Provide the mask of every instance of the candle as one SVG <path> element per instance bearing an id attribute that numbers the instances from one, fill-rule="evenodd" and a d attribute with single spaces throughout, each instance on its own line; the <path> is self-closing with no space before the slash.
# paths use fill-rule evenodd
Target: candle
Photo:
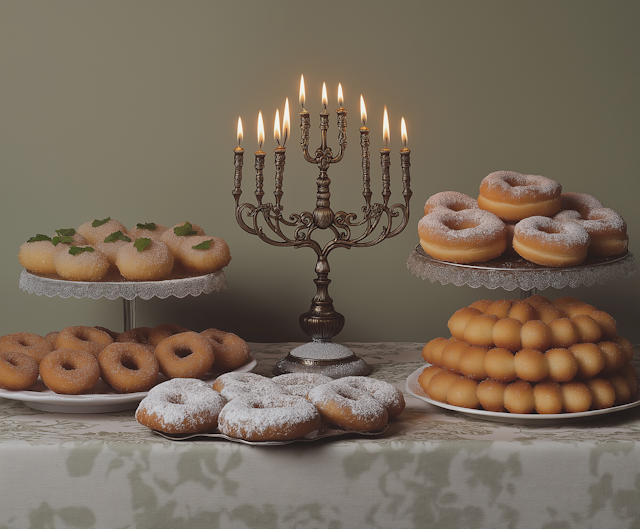
<path id="1" fill-rule="evenodd" d="M 366 109 L 365 103 L 362 95 L 361 94 L 360 101 L 360 106 L 362 125 L 364 127 L 366 127 L 367 114 Z"/>
<path id="2" fill-rule="evenodd" d="M 237 128 L 237 134 L 238 146 L 234 150 L 234 165 L 235 169 L 234 174 L 234 187 L 233 194 L 238 198 L 241 194 L 242 169 L 244 149 L 240 146 L 243 138 L 243 130 L 241 118 L 239 116 Z"/>
<path id="3" fill-rule="evenodd" d="M 407 131 L 404 116 L 401 121 L 401 134 L 404 147 L 400 150 L 401 158 L 402 175 L 403 187 L 403 195 L 411 197 L 412 193 L 410 189 L 410 155 L 411 151 L 407 147 Z"/>
<path id="4" fill-rule="evenodd" d="M 342 110 L 343 106 L 343 93 L 341 84 L 339 82 L 338 87 L 338 100 L 339 106 Z"/>
<path id="5" fill-rule="evenodd" d="M 360 109 L 362 125 L 360 129 L 360 139 L 362 155 L 363 189 L 363 195 L 365 199 L 367 208 L 370 207 L 370 201 L 372 194 L 370 187 L 370 155 L 369 150 L 370 140 L 369 129 L 366 125 L 367 116 L 365 103 L 362 94 L 360 100 Z"/>
<path id="6" fill-rule="evenodd" d="M 286 151 L 285 144 L 288 133 L 289 124 L 287 116 L 289 112 L 288 105 L 288 99 L 286 99 L 285 106 L 285 114 L 283 126 L 283 143 L 280 145 L 280 125 L 279 110 L 276 111 L 276 115 L 274 129 L 274 136 L 278 144 L 278 145 L 274 150 L 274 154 L 276 171 L 275 178 L 275 188 L 274 195 L 276 199 L 276 208 L 281 209 L 280 204 L 283 193 L 282 187 L 283 185 L 283 177 L 285 166 L 285 153 Z"/>
<path id="7" fill-rule="evenodd" d="M 299 97 L 299 101 L 301 105 L 303 112 L 305 109 L 304 110 L 305 99 L 305 89 L 304 78 L 302 74 L 301 76 L 300 86 Z"/>
<path id="8" fill-rule="evenodd" d="M 383 136 L 385 147 L 380 150 L 382 173 L 383 186 L 382 195 L 384 199 L 384 204 L 386 205 L 391 194 L 390 189 L 390 150 L 388 149 L 389 135 L 389 123 L 386 105 L 384 109 L 383 126 Z"/>
<path id="9" fill-rule="evenodd" d="M 262 115 L 259 111 L 257 132 L 259 147 L 258 151 L 254 152 L 255 158 L 256 180 L 256 189 L 255 194 L 258 204 L 261 205 L 264 194 L 263 187 L 263 177 L 264 161 L 266 153 L 262 151 L 261 147 L 264 141 L 264 128 Z"/>
<path id="10" fill-rule="evenodd" d="M 280 145 L 280 124 L 279 109 L 277 109 L 276 112 L 274 123 L 274 138 L 278 145 L 279 147 Z"/>
<path id="11" fill-rule="evenodd" d="M 389 122 L 387 110 L 386 106 L 384 107 L 383 126 L 383 139 L 385 144 L 385 148 L 387 148 L 389 140 Z"/>
<path id="12" fill-rule="evenodd" d="M 257 152 L 262 152 L 261 149 L 262 145 L 264 141 L 264 128 L 262 114 L 260 110 L 258 118 L 257 135 L 259 146 L 259 151 Z"/>
<path id="13" fill-rule="evenodd" d="M 284 110 L 283 121 L 283 141 L 282 146 L 284 147 L 286 144 L 290 130 L 290 115 L 288 98 L 286 98 Z"/>
<path id="14" fill-rule="evenodd" d="M 237 133 L 238 147 L 240 147 L 243 137 L 243 130 L 241 117 L 238 118 Z"/>
<path id="15" fill-rule="evenodd" d="M 326 83 L 323 83 L 322 92 L 322 103 L 324 107 L 324 112 L 326 113 L 327 108 L 328 100 L 327 96 Z"/>
<path id="16" fill-rule="evenodd" d="M 301 76 L 300 87 L 300 94 L 299 98 L 302 108 L 300 115 L 301 141 L 300 143 L 306 160 L 310 159 L 308 152 L 310 121 L 310 113 L 304 108 L 305 96 L 305 88 L 303 75 Z"/>

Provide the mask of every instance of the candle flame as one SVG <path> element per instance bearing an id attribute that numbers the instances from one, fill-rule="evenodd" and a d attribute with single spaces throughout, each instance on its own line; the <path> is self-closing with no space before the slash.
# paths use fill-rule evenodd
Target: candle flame
<path id="1" fill-rule="evenodd" d="M 299 101 L 304 111 L 305 99 L 305 88 L 304 79 L 303 75 L 301 75 L 300 88 L 299 97 Z"/>
<path id="2" fill-rule="evenodd" d="M 339 107 L 342 108 L 343 106 L 343 93 L 341 84 L 339 82 L 338 87 L 338 99 Z"/>
<path id="3" fill-rule="evenodd" d="M 279 109 L 277 109 L 276 112 L 274 126 L 274 138 L 278 144 L 279 146 L 280 144 L 280 124 Z"/>
<path id="4" fill-rule="evenodd" d="M 327 94 L 326 83 L 323 83 L 322 92 L 322 103 L 324 106 L 324 107 L 325 112 L 327 107 L 328 101 Z"/>
<path id="5" fill-rule="evenodd" d="M 288 98 L 286 98 L 284 110 L 283 121 L 283 148 L 286 143 L 289 134 L 290 128 L 290 115 Z"/>
<path id="6" fill-rule="evenodd" d="M 363 126 L 363 127 L 366 126 L 367 117 L 367 113 L 365 103 L 362 95 L 361 94 L 360 101 L 360 106 L 361 118 Z"/>
<path id="7" fill-rule="evenodd" d="M 404 117 L 402 117 L 401 122 L 401 134 L 403 143 L 405 148 L 406 148 L 407 140 L 407 134 L 406 125 Z"/>
<path id="8" fill-rule="evenodd" d="M 259 150 L 261 150 L 262 145 L 264 141 L 264 128 L 262 114 L 260 110 L 258 118 L 257 136 L 258 135 Z"/>
<path id="9" fill-rule="evenodd" d="M 383 139 L 385 143 L 385 147 L 386 147 L 388 143 L 390 138 L 389 131 L 389 122 L 387 110 L 386 105 L 384 108 L 383 129 Z"/>
<path id="10" fill-rule="evenodd" d="M 241 143 L 243 138 L 243 130 L 241 117 L 239 117 L 238 120 L 237 133 L 238 145 L 239 147 Z"/>

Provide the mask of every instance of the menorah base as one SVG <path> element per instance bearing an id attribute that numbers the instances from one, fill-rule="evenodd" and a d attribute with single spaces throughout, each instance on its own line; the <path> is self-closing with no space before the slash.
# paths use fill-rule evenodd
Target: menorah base
<path id="1" fill-rule="evenodd" d="M 287 356 L 279 360 L 273 370 L 273 375 L 279 375 L 287 373 L 313 373 L 322 374 L 335 379 L 347 376 L 364 376 L 370 372 L 370 367 L 352 351 L 345 346 L 331 342 L 321 341 L 313 341 L 292 349 Z"/>

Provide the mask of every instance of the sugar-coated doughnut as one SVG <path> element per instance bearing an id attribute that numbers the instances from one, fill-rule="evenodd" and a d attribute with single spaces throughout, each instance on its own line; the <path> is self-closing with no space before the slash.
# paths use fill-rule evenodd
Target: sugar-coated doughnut
<path id="1" fill-rule="evenodd" d="M 83 223 L 82 225 L 78 227 L 77 232 L 86 238 L 89 244 L 94 245 L 101 242 L 111 234 L 119 231 L 124 234 L 128 233 L 126 227 L 120 222 L 109 217 L 102 219 L 97 219 Z"/>
<path id="2" fill-rule="evenodd" d="M 218 424 L 218 417 L 226 403 L 226 399 L 211 388 L 209 384 L 197 379 L 176 378 L 162 383 L 152 388 L 144 399 L 140 403 L 135 413 L 136 421 L 152 429 L 173 434 L 198 433 L 207 432 L 216 428 Z"/>
<path id="3" fill-rule="evenodd" d="M 571 318 L 571 324 L 575 327 L 577 334 L 578 342 L 585 342 L 596 343 L 602 340 L 602 330 L 596 321 L 591 316 L 584 314 L 580 314 Z"/>
<path id="4" fill-rule="evenodd" d="M 482 408 L 488 411 L 497 412 L 505 412 L 504 399 L 504 393 L 508 384 L 488 378 L 483 380 L 478 384 L 477 391 L 477 395 Z"/>
<path id="5" fill-rule="evenodd" d="M 561 384 L 562 397 L 563 403 L 563 411 L 570 413 L 576 413 L 588 411 L 590 409 L 592 402 L 592 395 L 588 387 L 584 382 L 573 381 Z"/>
<path id="6" fill-rule="evenodd" d="M 420 243 L 425 252 L 435 259 L 457 263 L 468 263 L 488 261 L 501 255 L 506 247 L 506 229 L 503 222 L 493 214 L 479 209 L 469 209 L 456 212 L 445 209 L 438 209 L 423 217 L 418 224 Z"/>
<path id="7" fill-rule="evenodd" d="M 632 395 L 630 386 L 627 380 L 621 375 L 616 375 L 606 377 L 607 381 L 611 384 L 614 390 L 615 394 L 615 405 L 619 405 L 624 404 L 630 402 Z"/>
<path id="8" fill-rule="evenodd" d="M 245 396 L 254 394 L 273 393 L 285 393 L 281 386 L 273 382 L 273 380 L 258 374 L 247 372 L 245 373 L 232 372 L 225 373 L 217 377 L 212 386 L 214 390 L 220 392 L 227 400 L 231 400 L 239 396 Z"/>
<path id="9" fill-rule="evenodd" d="M 21 265 L 27 270 L 32 273 L 39 274 L 55 274 L 54 256 L 57 248 L 51 243 L 51 238 L 45 235 L 39 234 L 21 245 L 19 249 L 18 258 Z"/>
<path id="10" fill-rule="evenodd" d="M 116 341 L 116 340 L 120 334 L 116 331 L 114 331 L 106 327 L 100 326 L 95 326 L 93 327 L 97 329 L 107 333 L 110 337 L 111 336 L 114 341 Z"/>
<path id="11" fill-rule="evenodd" d="M 504 406 L 510 413 L 521 414 L 527 414 L 532 413 L 535 409 L 535 402 L 533 388 L 530 383 L 522 380 L 518 380 L 508 384 L 504 391 Z"/>
<path id="12" fill-rule="evenodd" d="M 585 193 L 573 192 L 565 192 L 561 194 L 561 210 L 573 210 L 578 212 L 583 215 L 587 215 L 590 210 L 604 207 L 603 203 L 591 195 Z"/>
<path id="13" fill-rule="evenodd" d="M 154 345 L 156 345 L 165 338 L 178 334 L 186 332 L 190 332 L 190 329 L 181 326 L 177 324 L 167 323 L 163 324 L 160 324 L 154 327 L 150 335 L 153 339 Z"/>
<path id="14" fill-rule="evenodd" d="M 167 378 L 200 378 L 210 370 L 214 362 L 215 356 L 210 342 L 198 333 L 190 331 L 173 335 L 161 341 L 155 348 L 155 353 L 161 371 Z"/>
<path id="15" fill-rule="evenodd" d="M 348 429 L 360 431 L 374 431 L 382 428 L 388 423 L 388 413 L 383 405 L 367 391 L 349 385 L 341 384 L 337 381 L 317 386 L 310 391 L 308 397 L 309 401 L 314 404 L 318 411 L 322 420 Z"/>
<path id="16" fill-rule="evenodd" d="M 162 234 L 168 229 L 167 227 L 156 223 L 151 222 L 149 223 L 137 223 L 133 229 L 129 230 L 129 236 L 133 239 L 143 238 L 160 239 Z"/>
<path id="17" fill-rule="evenodd" d="M 314 387 L 318 385 L 331 382 L 333 379 L 325 375 L 318 373 L 288 373 L 276 376 L 271 379 L 273 383 L 277 384 L 282 390 L 286 394 L 304 397 L 306 398 L 310 390 Z"/>
<path id="18" fill-rule="evenodd" d="M 480 402 L 477 393 L 478 382 L 475 380 L 463 377 L 459 377 L 449 388 L 446 395 L 447 403 L 459 407 L 475 409 L 480 407 Z"/>
<path id="19" fill-rule="evenodd" d="M 199 226 L 188 221 L 187 221 L 176 224 L 162 233 L 160 239 L 167 245 L 175 258 L 179 256 L 180 246 L 185 239 L 197 235 L 205 235 L 204 230 Z"/>
<path id="20" fill-rule="evenodd" d="M 59 331 L 54 331 L 47 333 L 44 337 L 48 342 L 50 346 L 50 350 L 54 350 L 55 348 L 55 343 L 57 336 L 59 333 Z"/>
<path id="21" fill-rule="evenodd" d="M 74 349 L 57 349 L 46 356 L 40 363 L 39 370 L 41 378 L 45 385 L 54 392 L 60 394 L 71 394 L 75 395 L 85 393 L 95 385 L 100 377 L 100 369 L 97 358 L 87 351 Z"/>
<path id="22" fill-rule="evenodd" d="M 154 342 L 153 328 L 142 326 L 144 327 L 138 327 L 132 328 L 119 334 L 115 340 L 116 342 L 123 343 L 132 343 L 142 345 L 147 347 L 151 350 L 155 350 L 155 345 L 168 336 L 162 335 L 160 340 L 157 335 Z"/>
<path id="23" fill-rule="evenodd" d="M 622 352 L 625 357 L 625 362 L 630 362 L 633 358 L 634 354 L 634 350 L 633 346 L 630 341 L 623 337 L 617 336 L 612 339 L 612 341 L 620 346 Z"/>
<path id="24" fill-rule="evenodd" d="M 541 315 L 536 308 L 525 300 L 512 300 L 512 304 L 510 308 L 507 316 L 518 321 L 523 324 L 530 320 L 541 319 Z"/>
<path id="25" fill-rule="evenodd" d="M 608 375 L 618 371 L 623 367 L 626 361 L 626 358 L 620 346 L 614 342 L 608 341 L 602 341 L 597 344 L 604 361 L 604 365 L 600 375 Z"/>
<path id="26" fill-rule="evenodd" d="M 517 223 L 514 233 L 513 247 L 520 256 L 534 263 L 549 267 L 564 267 L 575 266 L 583 262 L 587 256 L 590 240 L 589 235 L 583 227 L 575 223 L 556 220 L 548 217 L 535 216 L 526 218 Z"/>
<path id="27" fill-rule="evenodd" d="M 23 353 L 12 351 L 0 351 L 0 388 L 10 390 L 15 390 L 20 391 L 26 389 L 35 383 L 39 375 L 38 362 L 33 358 Z"/>
<path id="28" fill-rule="evenodd" d="M 347 376 L 336 380 L 334 384 L 351 386 L 369 392 L 386 409 L 389 419 L 393 419 L 401 414 L 405 407 L 405 401 L 402 392 L 390 383 L 369 377 L 363 376 Z"/>
<path id="29" fill-rule="evenodd" d="M 482 346 L 490 346 L 494 345 L 493 336 L 493 330 L 495 325 L 499 320 L 497 316 L 483 314 L 479 314 L 470 319 L 464 330 L 463 337 L 464 341 L 470 344 Z"/>
<path id="30" fill-rule="evenodd" d="M 23 353 L 31 357 L 39 363 L 49 353 L 54 349 L 49 341 L 43 337 L 34 333 L 22 332 L 15 332 L 0 337 L 0 352 L 9 351 L 13 351 Z"/>
<path id="31" fill-rule="evenodd" d="M 84 281 L 93 282 L 101 280 L 104 276 L 109 268 L 109 263 L 105 255 L 90 245 L 73 245 L 63 251 L 57 251 L 54 256 L 54 266 L 57 274 L 64 279 L 74 281 Z"/>
<path id="32" fill-rule="evenodd" d="M 637 394 L 638 388 L 638 376 L 636 370 L 630 362 L 627 362 L 620 371 L 616 373 L 624 377 L 629 384 L 631 391 L 632 396 Z"/>
<path id="33" fill-rule="evenodd" d="M 429 365 L 422 370 L 418 377 L 418 383 L 424 391 L 426 391 L 430 382 L 431 378 L 436 374 L 444 370 L 437 366 L 433 365 Z"/>
<path id="34" fill-rule="evenodd" d="M 570 350 L 565 348 L 554 348 L 546 351 L 545 356 L 548 365 L 549 377 L 552 381 L 559 382 L 567 382 L 573 380 L 578 371 L 578 363 L 576 358 Z"/>
<path id="35" fill-rule="evenodd" d="M 578 330 L 569 318 L 559 318 L 548 323 L 552 336 L 551 343 L 551 347 L 556 348 L 566 348 L 580 341 Z"/>
<path id="36" fill-rule="evenodd" d="M 255 394 L 236 398 L 226 404 L 219 416 L 218 423 L 220 431 L 226 435 L 251 441 L 282 441 L 295 439 L 306 435 L 319 428 L 321 422 L 318 410 L 313 404 L 303 397 L 281 394 Z"/>
<path id="37" fill-rule="evenodd" d="M 592 397 L 592 402 L 591 409 L 605 409 L 610 408 L 615 404 L 616 394 L 613 386 L 607 379 L 598 377 L 584 381 L 589 389 Z"/>
<path id="38" fill-rule="evenodd" d="M 599 347 L 595 344 L 587 343 L 575 344 L 569 348 L 569 349 L 576 359 L 578 364 L 578 368 L 577 377 L 583 380 L 591 379 L 601 372 L 605 365 L 605 359 Z"/>
<path id="39" fill-rule="evenodd" d="M 627 251 L 629 240 L 626 223 L 620 215 L 612 209 L 602 207 L 591 209 L 584 214 L 571 210 L 560 211 L 552 218 L 566 222 L 573 222 L 584 228 L 590 236 L 590 242 L 587 255 L 598 257 L 606 257 L 620 255 Z"/>
<path id="40" fill-rule="evenodd" d="M 561 384 L 551 381 L 537 383 L 533 388 L 534 404 L 535 409 L 538 414 L 558 414 L 562 412 L 563 408 Z"/>
<path id="41" fill-rule="evenodd" d="M 433 364 L 440 365 L 439 360 L 435 362 L 435 359 L 440 357 L 443 349 L 447 344 L 449 340 L 443 337 L 437 337 L 427 342 L 423 348 L 421 356 L 425 361 Z"/>
<path id="42" fill-rule="evenodd" d="M 536 215 L 550 216 L 558 212 L 561 206 L 561 193 L 562 189 L 559 183 L 544 176 L 524 174 L 511 171 L 499 171 L 490 174 L 483 179 L 480 185 L 478 203 L 479 207 L 495 214 L 503 220 L 516 221 Z"/>
<path id="43" fill-rule="evenodd" d="M 539 382 L 548 377 L 549 373 L 549 366 L 545 354 L 538 350 L 534 349 L 520 349 L 514 356 L 514 366 L 517 377 L 528 382 Z"/>
<path id="44" fill-rule="evenodd" d="M 73 349 L 82 350 L 91 353 L 96 357 L 106 346 L 111 344 L 114 340 L 110 335 L 103 331 L 89 326 L 69 326 L 60 331 L 56 338 L 56 348 L 61 349 Z"/>
<path id="45" fill-rule="evenodd" d="M 485 358 L 488 348 L 477 346 L 469 346 L 463 353 L 460 358 L 458 364 L 458 371 L 466 377 L 478 381 L 482 380 L 487 377 L 487 374 L 484 365 Z"/>
<path id="46" fill-rule="evenodd" d="M 501 382 L 509 382 L 513 381 L 517 378 L 514 355 L 511 351 L 501 348 L 493 348 L 486 352 L 484 363 L 484 367 L 488 377 Z"/>
<path id="47" fill-rule="evenodd" d="M 180 263 L 187 271 L 202 274 L 206 274 L 214 272 L 227 266 L 231 260 L 231 256 L 229 247 L 223 239 L 204 235 L 195 235 L 190 237 L 185 237 L 179 242 L 177 255 Z"/>
<path id="48" fill-rule="evenodd" d="M 452 191 L 447 191 L 433 194 L 426 202 L 424 208 L 424 214 L 426 215 L 437 209 L 447 209 L 455 212 L 470 209 L 478 209 L 477 200 L 463 193 Z"/>
<path id="49" fill-rule="evenodd" d="M 459 361 L 462 354 L 464 352 L 468 349 L 469 345 L 465 341 L 454 339 L 449 340 L 449 341 L 442 351 L 439 365 L 444 368 L 450 371 L 454 371 L 458 369 Z"/>
<path id="50" fill-rule="evenodd" d="M 457 310 L 449 319 L 447 325 L 449 330 L 453 336 L 460 339 L 464 339 L 464 331 L 469 321 L 475 316 L 482 314 L 484 312 L 475 307 L 469 306 Z"/>
<path id="51" fill-rule="evenodd" d="M 199 333 L 211 342 L 215 356 L 213 370 L 222 372 L 233 370 L 247 363 L 250 357 L 250 349 L 246 342 L 235 334 L 211 328 L 203 331 Z"/>
<path id="52" fill-rule="evenodd" d="M 434 374 L 429 380 L 427 388 L 423 388 L 431 399 L 441 402 L 447 402 L 447 393 L 450 387 L 458 380 L 463 378 L 459 375 L 443 369 L 442 370 Z"/>
<path id="53" fill-rule="evenodd" d="M 98 356 L 98 362 L 100 367 L 102 379 L 113 388 L 123 393 L 130 393 L 147 391 L 156 384 L 159 372 L 159 364 L 153 352 L 142 344 L 115 342 L 104 348 Z"/>
<path id="54" fill-rule="evenodd" d="M 125 278 L 132 281 L 154 281 L 162 279 L 170 274 L 174 265 L 174 257 L 168 246 L 162 241 L 149 238 L 139 238 L 121 246 L 118 251 L 115 263 L 121 275 Z"/>
<path id="55" fill-rule="evenodd" d="M 518 319 L 506 317 L 497 321 L 494 326 L 492 332 L 492 339 L 494 344 L 498 347 L 507 349 L 513 352 L 520 350 L 522 347 L 522 341 L 521 336 L 522 324 Z"/>
<path id="56" fill-rule="evenodd" d="M 512 305 L 514 300 L 508 299 L 499 299 L 491 302 L 485 310 L 483 310 L 484 314 L 493 315 L 500 319 L 507 318 Z"/>
<path id="57" fill-rule="evenodd" d="M 127 244 L 132 242 L 132 238 L 121 231 L 117 231 L 110 234 L 101 241 L 97 241 L 93 246 L 107 257 L 110 266 L 115 267 L 117 258 L 120 250 L 126 246 Z"/>

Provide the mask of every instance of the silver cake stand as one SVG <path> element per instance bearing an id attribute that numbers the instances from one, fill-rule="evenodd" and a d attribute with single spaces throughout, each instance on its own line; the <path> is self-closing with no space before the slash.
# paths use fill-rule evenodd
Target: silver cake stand
<path id="1" fill-rule="evenodd" d="M 135 317 L 136 309 L 135 304 L 137 298 L 148 300 L 155 297 L 163 299 L 170 297 L 184 298 L 188 295 L 196 296 L 227 289 L 226 277 L 222 269 L 213 273 L 204 275 L 192 275 L 175 271 L 166 279 L 158 281 L 145 281 L 135 282 L 125 280 L 117 274 L 108 275 L 105 281 L 95 282 L 69 281 L 53 276 L 36 275 L 23 270 L 20 276 L 19 287 L 26 292 L 52 297 L 57 296 L 65 298 L 69 297 L 98 299 L 104 297 L 111 300 L 121 298 L 123 303 L 124 331 L 136 327 Z"/>

